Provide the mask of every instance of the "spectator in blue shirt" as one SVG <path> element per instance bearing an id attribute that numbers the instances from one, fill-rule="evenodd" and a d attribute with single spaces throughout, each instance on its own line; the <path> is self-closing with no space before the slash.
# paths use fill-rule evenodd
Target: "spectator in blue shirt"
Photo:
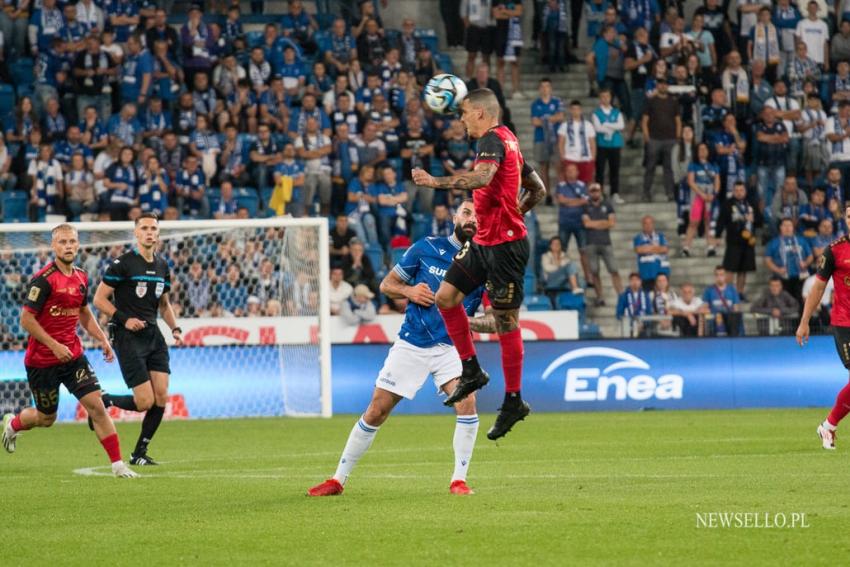
<path id="1" fill-rule="evenodd" d="M 209 218 L 210 207 L 206 191 L 206 180 L 195 156 L 189 154 L 184 160 L 184 167 L 178 172 L 176 182 L 178 208 L 185 217 L 196 219 L 205 219 Z"/>
<path id="2" fill-rule="evenodd" d="M 641 286 L 641 278 L 640 274 L 632 272 L 629 276 L 629 286 L 619 295 L 616 310 L 616 315 L 617 319 L 622 321 L 624 317 L 628 317 L 633 332 L 640 329 L 641 325 L 639 319 L 642 316 L 651 315 L 653 312 L 653 303 L 649 292 Z"/>
<path id="3" fill-rule="evenodd" d="M 292 193 L 290 203 L 301 203 L 303 197 L 305 181 L 305 166 L 303 161 L 297 158 L 295 148 L 292 143 L 286 143 L 283 148 L 281 161 L 274 168 L 273 177 L 276 186 L 279 182 L 280 177 L 289 177 L 292 181 Z"/>
<path id="4" fill-rule="evenodd" d="M 437 204 L 434 207 L 429 236 L 436 237 L 447 237 L 454 233 L 454 226 L 451 215 L 446 205 L 442 204 Z"/>
<path id="5" fill-rule="evenodd" d="M 241 316 L 245 311 L 247 307 L 248 293 L 247 287 L 241 282 L 245 281 L 237 264 L 230 264 L 227 269 L 225 281 L 217 284 L 215 288 L 215 293 L 216 299 L 224 311 L 229 313 L 234 316 Z"/>
<path id="6" fill-rule="evenodd" d="M 311 117 L 316 119 L 323 135 L 330 137 L 332 133 L 330 119 L 324 111 L 324 110 L 317 106 L 316 96 L 308 93 L 304 95 L 302 102 L 302 106 L 294 111 L 290 118 L 288 128 L 289 134 L 293 137 L 303 135 L 306 131 L 306 127 L 307 119 Z"/>
<path id="7" fill-rule="evenodd" d="M 145 169 L 143 170 L 140 181 L 139 192 L 140 209 L 144 212 L 155 212 L 161 219 L 168 205 L 169 180 L 168 174 L 162 169 L 157 156 L 150 156 L 147 160 Z"/>
<path id="8" fill-rule="evenodd" d="M 289 5 L 289 12 L 282 17 L 281 21 L 281 25 L 283 36 L 296 42 L 303 49 L 306 54 L 311 55 L 316 52 L 317 47 L 313 39 L 313 33 L 318 27 L 315 21 L 303 8 L 303 4 L 301 0 L 290 0 Z"/>
<path id="9" fill-rule="evenodd" d="M 244 37 L 244 31 L 242 26 L 240 8 L 238 4 L 229 6 L 227 12 L 227 18 L 224 25 L 222 36 L 227 43 L 231 43 L 237 39 L 240 39 Z"/>
<path id="10" fill-rule="evenodd" d="M 714 271 L 715 283 L 705 289 L 702 299 L 709 307 L 714 328 L 714 333 L 718 336 L 739 336 L 742 330 L 742 321 L 740 313 L 740 298 L 736 289 L 727 282 L 725 269 L 721 266 L 716 266 Z"/>
<path id="11" fill-rule="evenodd" d="M 288 46 L 284 49 L 283 56 L 283 61 L 276 70 L 276 74 L 279 74 L 283 79 L 283 83 L 284 89 L 288 97 L 293 101 L 299 100 L 301 93 L 301 89 L 306 85 L 306 73 L 303 64 L 296 57 L 296 51 L 292 46 Z"/>
<path id="12" fill-rule="evenodd" d="M 647 215 L 642 218 L 642 231 L 635 236 L 633 242 L 634 251 L 637 255 L 638 270 L 644 289 L 650 291 L 655 287 L 655 280 L 659 274 L 670 275 L 670 266 L 668 257 L 669 247 L 664 234 L 655 230 L 653 216 Z"/>
<path id="13" fill-rule="evenodd" d="M 138 36 L 131 36 L 127 42 L 127 52 L 120 69 L 120 91 L 122 104 L 133 102 L 143 106 L 147 103 L 147 98 L 151 93 L 153 85 L 153 60 L 149 51 L 143 48 Z"/>
<path id="14" fill-rule="evenodd" d="M 30 20 L 28 32 L 29 41 L 34 57 L 40 53 L 48 50 L 52 40 L 61 36 L 65 22 L 62 12 L 56 6 L 56 0 L 42 0 L 41 9 L 33 12 Z"/>
<path id="15" fill-rule="evenodd" d="M 408 199 L 408 195 L 402 182 L 398 180 L 395 169 L 391 166 L 387 166 L 381 169 L 381 178 L 380 182 L 373 184 L 371 190 L 377 202 L 379 236 L 382 246 L 386 249 L 393 235 L 397 233 L 407 234 L 406 225 L 407 212 L 404 206 Z M 397 227 L 401 223 L 401 228 Z"/>
<path id="16" fill-rule="evenodd" d="M 557 164 L 561 161 L 557 153 L 557 129 L 564 117 L 562 99 L 552 95 L 552 84 L 548 78 L 542 78 L 539 85 L 539 98 L 534 101 L 531 106 L 531 120 L 534 127 L 534 157 L 539 166 L 539 171 L 547 189 L 551 191 L 549 172 L 549 165 L 552 160 Z"/>
<path id="17" fill-rule="evenodd" d="M 331 33 L 324 48 L 324 59 L 328 66 L 329 72 L 334 76 L 348 74 L 350 62 L 357 58 L 356 44 L 353 37 L 346 32 L 346 25 L 345 20 L 341 18 L 337 18 L 332 25 Z"/>
<path id="18" fill-rule="evenodd" d="M 348 186 L 347 199 L 345 210 L 349 217 L 351 227 L 356 233 L 361 242 L 370 244 L 379 243 L 375 218 L 371 211 L 372 206 L 376 201 L 370 188 L 374 180 L 375 167 L 370 165 L 362 165 L 356 178 L 352 179 Z"/>
<path id="19" fill-rule="evenodd" d="M 90 148 L 82 142 L 82 135 L 78 126 L 73 125 L 68 128 L 67 133 L 66 140 L 56 144 L 55 149 L 55 156 L 62 166 L 63 170 L 67 172 L 70 168 L 72 156 L 76 154 L 82 155 L 85 163 L 90 170 L 93 166 L 94 162 L 94 156 Z"/>
<path id="20" fill-rule="evenodd" d="M 105 173 L 104 186 L 110 191 L 109 206 L 110 220 L 115 221 L 127 220 L 130 209 L 138 203 L 138 186 L 139 182 L 138 173 L 134 164 L 134 152 L 131 146 L 123 146 L 120 151 L 118 161 L 109 166 Z"/>
<path id="21" fill-rule="evenodd" d="M 783 287 L 789 293 L 799 302 L 803 299 L 801 294 L 803 281 L 809 274 L 809 267 L 812 263 L 813 257 L 811 249 L 807 241 L 795 234 L 793 220 L 785 218 L 781 222 L 779 228 L 781 234 L 769 242 L 765 252 L 766 256 L 765 260 L 767 268 L 782 279 Z"/>
<path id="22" fill-rule="evenodd" d="M 100 118 L 97 107 L 93 106 L 86 106 L 83 116 L 78 125 L 81 132 L 83 142 L 94 151 L 99 151 L 105 149 L 109 140 L 109 135 Z"/>
<path id="23" fill-rule="evenodd" d="M 137 145 L 141 139 L 142 131 L 142 127 L 137 118 L 137 108 L 135 104 L 131 103 L 127 103 L 122 108 L 120 113 L 112 115 L 107 124 L 107 132 L 109 136 L 118 140 L 124 145 L 133 146 Z"/>
<path id="24" fill-rule="evenodd" d="M 797 232 L 809 241 L 817 235 L 820 222 L 825 219 L 832 219 L 832 214 L 825 203 L 825 192 L 822 188 L 816 187 L 810 192 L 809 202 L 800 207 L 797 228 Z"/>
<path id="25" fill-rule="evenodd" d="M 112 29 L 115 30 L 116 38 L 117 43 L 124 43 L 128 41 L 132 34 L 140 23 L 140 19 L 138 3 L 134 0 L 105 0 L 104 7 Z"/>
<path id="26" fill-rule="evenodd" d="M 48 47 L 38 53 L 35 59 L 34 73 L 35 77 L 35 92 L 34 105 L 36 114 L 40 115 L 43 111 L 49 98 L 59 98 L 59 88 L 65 81 L 67 77 L 64 60 L 61 56 L 61 52 L 64 47 L 63 41 L 58 37 L 52 39 Z"/>
<path id="27" fill-rule="evenodd" d="M 65 139 L 68 123 L 60 111 L 59 99 L 55 98 L 50 98 L 47 102 L 44 114 L 42 120 L 42 131 L 47 142 L 54 143 L 60 142 Z"/>
<path id="28" fill-rule="evenodd" d="M 578 170 L 576 164 L 570 164 L 566 166 L 565 180 L 558 184 L 557 189 L 558 217 L 559 235 L 565 251 L 568 250 L 571 237 L 575 239 L 580 254 L 581 262 L 585 275 L 589 274 L 585 252 L 586 242 L 586 231 L 583 225 L 582 218 L 584 207 L 588 202 L 588 195 L 587 186 L 578 177 Z"/>
<path id="29" fill-rule="evenodd" d="M 221 191 L 220 198 L 218 205 L 213 213 L 213 218 L 218 219 L 235 219 L 238 207 L 238 203 L 233 193 L 233 186 L 231 182 L 227 181 L 222 181 L 220 191 Z"/>

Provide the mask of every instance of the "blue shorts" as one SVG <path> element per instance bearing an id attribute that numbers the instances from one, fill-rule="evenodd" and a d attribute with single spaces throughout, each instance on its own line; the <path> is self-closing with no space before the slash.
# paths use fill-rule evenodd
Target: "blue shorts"
<path id="1" fill-rule="evenodd" d="M 569 247 L 570 238 L 572 235 L 575 239 L 579 250 L 583 250 L 586 246 L 586 231 L 582 226 L 561 225 L 559 228 L 559 236 L 561 239 L 563 248 L 565 252 L 568 251 Z"/>

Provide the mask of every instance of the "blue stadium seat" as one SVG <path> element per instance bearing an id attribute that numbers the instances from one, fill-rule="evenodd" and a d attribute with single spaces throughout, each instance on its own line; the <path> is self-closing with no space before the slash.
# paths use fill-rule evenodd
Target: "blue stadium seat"
<path id="1" fill-rule="evenodd" d="M 427 46 L 433 55 L 438 53 L 438 41 L 435 30 L 431 29 L 416 29 L 414 32 L 414 37 L 418 38 L 421 42 Z"/>
<path id="2" fill-rule="evenodd" d="M 396 248 L 391 250 L 392 264 L 393 266 L 397 264 L 401 259 L 407 249 L 405 247 L 404 249 L 400 248 Z"/>
<path id="3" fill-rule="evenodd" d="M 264 35 L 263 31 L 250 31 L 245 34 L 248 47 L 251 48 L 261 45 L 263 41 Z"/>
<path id="4" fill-rule="evenodd" d="M 29 198 L 27 192 L 23 191 L 9 191 L 0 193 L 0 202 L 2 202 L 3 220 L 4 223 L 18 222 L 26 222 L 29 220 L 28 213 L 28 204 Z"/>
<path id="5" fill-rule="evenodd" d="M 317 45 L 319 50 L 320 55 L 325 53 L 323 52 L 330 50 L 331 42 L 330 32 L 323 29 L 320 29 L 314 33 L 313 38 Z"/>
<path id="6" fill-rule="evenodd" d="M 559 294 L 557 298 L 557 303 L 558 309 L 565 310 L 573 310 L 578 311 L 580 321 L 584 321 L 585 310 L 586 308 L 584 295 L 578 295 L 574 294 L 570 291 L 566 291 Z"/>
<path id="7" fill-rule="evenodd" d="M 275 216 L 275 212 L 268 206 L 274 191 L 274 187 L 266 187 L 260 189 L 260 201 L 264 209 L 262 216 L 266 217 L 270 217 Z"/>
<path id="8" fill-rule="evenodd" d="M 382 270 L 385 271 L 384 260 L 384 252 L 380 245 L 374 244 L 370 244 L 365 247 L 365 253 L 367 257 L 369 257 L 372 266 L 376 273 Z"/>
<path id="9" fill-rule="evenodd" d="M 5 84 L 0 84 L 0 116 L 4 116 L 13 110 L 16 102 L 15 92 L 12 86 Z"/>
<path id="10" fill-rule="evenodd" d="M 582 340 L 601 339 L 602 335 L 600 329 L 598 325 L 594 323 L 589 323 L 585 322 L 580 325 L 579 332 L 579 338 Z"/>
<path id="11" fill-rule="evenodd" d="M 251 148 L 256 140 L 256 136 L 252 134 L 246 133 L 239 133 L 238 137 L 242 145 L 242 154 L 243 162 L 247 164 L 249 161 L 250 152 Z"/>
<path id="12" fill-rule="evenodd" d="M 318 27 L 322 30 L 329 30 L 332 26 L 333 22 L 338 16 L 333 13 L 316 13 L 315 16 Z"/>
<path id="13" fill-rule="evenodd" d="M 257 218 L 259 209 L 259 198 L 256 190 L 252 188 L 241 188 L 234 191 L 234 195 L 236 199 L 238 208 L 244 208 L 248 209 L 249 218 Z"/>
<path id="14" fill-rule="evenodd" d="M 404 179 L 402 172 L 402 160 L 399 158 L 388 158 L 387 161 L 396 171 L 397 177 L 398 180 Z"/>
<path id="15" fill-rule="evenodd" d="M 437 53 L 433 56 L 438 68 L 443 72 L 448 73 L 454 73 L 453 64 L 452 59 L 447 54 L 441 53 Z"/>
<path id="16" fill-rule="evenodd" d="M 526 272 L 524 279 L 524 289 L 526 294 L 533 294 L 537 292 L 537 279 L 535 274 L 530 272 Z"/>
<path id="17" fill-rule="evenodd" d="M 529 311 L 547 311 L 552 309 L 551 302 L 547 296 L 540 294 L 531 294 L 526 296 L 523 302 Z"/>
<path id="18" fill-rule="evenodd" d="M 210 212 L 211 216 L 216 212 L 220 203 L 221 199 L 221 193 L 220 188 L 216 187 L 208 187 L 206 191 L 207 198 L 210 206 Z"/>
<path id="19" fill-rule="evenodd" d="M 413 220 L 411 232 L 411 240 L 414 242 L 426 236 L 430 233 L 430 229 L 431 219 L 430 215 L 425 215 L 421 213 L 413 213 Z"/>
<path id="20" fill-rule="evenodd" d="M 385 39 L 387 44 L 391 46 L 397 45 L 401 36 L 400 30 L 394 29 L 385 29 Z"/>
<path id="21" fill-rule="evenodd" d="M 435 157 L 431 160 L 430 169 L 430 173 L 435 177 L 439 177 L 445 175 L 445 170 L 444 165 L 441 159 Z"/>
<path id="22" fill-rule="evenodd" d="M 9 65 L 9 70 L 13 80 L 16 85 L 31 85 L 35 82 L 34 69 L 34 62 L 32 58 L 23 57 L 17 59 Z"/>

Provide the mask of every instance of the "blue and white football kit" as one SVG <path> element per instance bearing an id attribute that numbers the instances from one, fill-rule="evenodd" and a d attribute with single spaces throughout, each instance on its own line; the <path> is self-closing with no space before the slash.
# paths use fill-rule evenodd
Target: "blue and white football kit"
<path id="1" fill-rule="evenodd" d="M 406 309 L 404 322 L 377 378 L 375 386 L 412 400 L 429 375 L 433 375 L 437 389 L 462 374 L 462 365 L 436 306 L 424 307 L 410 302 Z M 415 242 L 392 269 L 405 283 L 412 286 L 425 282 L 435 294 L 455 255 L 461 249 L 461 242 L 453 234 L 448 237 L 427 237 Z M 466 296 L 463 303 L 468 315 L 473 315 L 481 303 L 484 288 L 480 287 L 472 293 Z"/>

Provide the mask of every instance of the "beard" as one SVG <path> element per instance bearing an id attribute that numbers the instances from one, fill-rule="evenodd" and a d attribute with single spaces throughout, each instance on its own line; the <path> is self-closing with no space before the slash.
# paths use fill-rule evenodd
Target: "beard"
<path id="1" fill-rule="evenodd" d="M 473 228 L 471 234 L 464 228 L 470 227 L 475 227 L 470 222 L 465 225 L 456 225 L 454 229 L 454 233 L 457 239 L 462 243 L 464 243 L 472 239 L 477 231 L 475 228 Z"/>

